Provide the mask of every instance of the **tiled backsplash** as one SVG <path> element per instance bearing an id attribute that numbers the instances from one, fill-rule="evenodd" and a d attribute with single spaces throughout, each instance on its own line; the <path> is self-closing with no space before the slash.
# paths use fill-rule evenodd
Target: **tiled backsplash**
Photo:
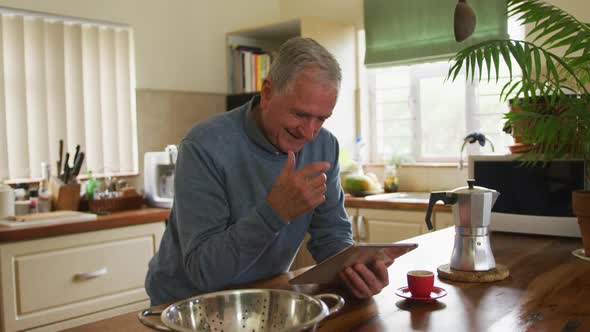
<path id="1" fill-rule="evenodd" d="M 163 151 L 167 144 L 178 144 L 192 126 L 217 113 L 225 112 L 225 95 L 220 94 L 163 90 L 140 89 L 136 90 L 137 110 L 139 176 L 129 181 L 138 188 L 143 190 L 143 160 L 145 152 L 156 151 Z"/>
<path id="2" fill-rule="evenodd" d="M 397 174 L 399 187 L 398 191 L 407 192 L 427 192 L 453 189 L 458 187 L 465 186 L 468 174 L 466 166 L 461 170 L 455 165 L 409 165 L 403 165 L 397 169 Z M 376 174 L 381 183 L 383 182 L 384 165 L 366 165 L 364 168 L 365 172 L 371 172 Z"/>

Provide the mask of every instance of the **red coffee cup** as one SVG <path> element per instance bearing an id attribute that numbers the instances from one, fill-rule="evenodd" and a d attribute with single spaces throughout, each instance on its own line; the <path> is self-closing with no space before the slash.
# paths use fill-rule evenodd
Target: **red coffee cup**
<path id="1" fill-rule="evenodd" d="M 425 298 L 429 298 L 431 293 L 433 289 L 434 281 L 434 275 L 431 271 L 421 270 L 415 270 L 407 272 L 407 277 L 408 287 L 413 297 Z"/>

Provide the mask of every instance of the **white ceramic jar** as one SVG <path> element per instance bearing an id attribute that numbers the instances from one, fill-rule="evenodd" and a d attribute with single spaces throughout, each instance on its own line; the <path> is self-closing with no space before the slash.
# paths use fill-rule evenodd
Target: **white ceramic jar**
<path id="1" fill-rule="evenodd" d="M 15 215 L 15 198 L 14 191 L 9 185 L 0 184 L 0 220 L 2 220 Z"/>

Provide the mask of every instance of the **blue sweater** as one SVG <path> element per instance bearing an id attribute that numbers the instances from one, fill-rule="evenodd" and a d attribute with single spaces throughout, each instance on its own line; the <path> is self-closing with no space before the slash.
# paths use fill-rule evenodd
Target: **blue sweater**
<path id="1" fill-rule="evenodd" d="M 175 197 L 173 207 L 158 252 L 150 262 L 146 282 L 146 289 L 154 306 L 274 276 L 288 271 L 306 232 L 310 232 L 309 251 L 317 262 L 321 261 L 353 243 L 350 223 L 345 212 L 339 178 L 338 155 L 338 143 L 335 137 L 323 128 L 316 138 L 295 155 L 297 169 L 318 161 L 327 161 L 333 166 L 327 172 L 326 201 L 315 209 L 286 224 L 265 200 L 288 155 L 278 151 L 264 136 L 257 126 L 252 113 L 252 106 L 259 101 L 255 98 L 247 104 L 232 111 L 217 115 L 193 127 L 180 144 L 175 177 Z"/>

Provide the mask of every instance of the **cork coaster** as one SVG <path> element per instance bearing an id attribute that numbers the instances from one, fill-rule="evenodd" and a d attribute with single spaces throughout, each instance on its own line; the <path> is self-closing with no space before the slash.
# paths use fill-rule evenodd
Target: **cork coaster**
<path id="1" fill-rule="evenodd" d="M 501 280 L 506 279 L 509 275 L 509 271 L 507 267 L 498 263 L 495 268 L 488 271 L 463 271 L 451 269 L 449 264 L 443 264 L 437 268 L 438 276 L 442 278 L 454 281 L 471 282 L 492 282 Z"/>
<path id="2" fill-rule="evenodd" d="M 572 251 L 572 255 L 573 255 L 578 258 L 586 261 L 590 261 L 590 257 L 588 257 L 585 255 L 585 251 L 584 248 L 582 248 Z"/>

